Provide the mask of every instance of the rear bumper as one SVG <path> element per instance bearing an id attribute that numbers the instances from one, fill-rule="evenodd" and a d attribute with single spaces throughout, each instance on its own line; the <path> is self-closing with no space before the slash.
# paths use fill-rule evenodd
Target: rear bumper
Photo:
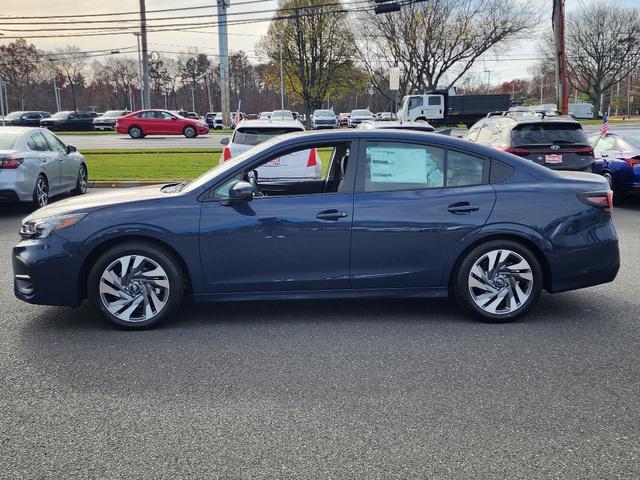
<path id="1" fill-rule="evenodd" d="M 9 169 L 3 170 L 0 174 L 0 202 L 31 201 L 35 185 L 36 176 L 23 167 L 15 169 Z"/>
<path id="2" fill-rule="evenodd" d="M 547 288 L 549 292 L 555 293 L 589 287 L 613 281 L 616 277 L 620 267 L 620 258 L 618 238 L 612 223 L 609 222 L 601 225 L 590 233 L 593 243 L 586 245 L 557 249 L 549 259 L 551 273 Z"/>

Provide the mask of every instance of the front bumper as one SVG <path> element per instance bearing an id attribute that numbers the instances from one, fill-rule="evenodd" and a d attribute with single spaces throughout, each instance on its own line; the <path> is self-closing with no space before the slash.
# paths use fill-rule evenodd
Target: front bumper
<path id="1" fill-rule="evenodd" d="M 45 305 L 78 306 L 82 301 L 79 285 L 79 273 L 81 269 L 81 259 L 70 250 L 71 243 L 54 234 L 45 239 L 23 240 L 12 251 L 12 261 L 14 277 L 14 292 L 17 298 L 28 303 Z"/>

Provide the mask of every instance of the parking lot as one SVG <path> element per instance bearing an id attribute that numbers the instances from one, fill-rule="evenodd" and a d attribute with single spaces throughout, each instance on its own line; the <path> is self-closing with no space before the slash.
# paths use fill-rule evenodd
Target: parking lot
<path id="1" fill-rule="evenodd" d="M 492 325 L 472 322 L 449 301 L 391 300 L 234 303 L 186 305 L 175 321 L 156 331 L 132 332 L 113 330 L 86 304 L 76 310 L 23 304 L 13 297 L 10 253 L 24 209 L 4 206 L 0 214 L 1 389 L 0 398 L 0 427 L 3 453 L 1 478 L 277 478 L 580 478 L 638 478 L 640 474 L 640 377 L 640 327 L 638 291 L 640 199 L 628 199 L 616 206 L 614 216 L 621 243 L 622 267 L 615 283 L 543 298 L 531 315 L 514 324 Z"/>

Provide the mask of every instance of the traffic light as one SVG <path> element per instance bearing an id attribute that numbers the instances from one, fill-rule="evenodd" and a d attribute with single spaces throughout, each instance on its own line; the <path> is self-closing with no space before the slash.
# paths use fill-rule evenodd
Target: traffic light
<path id="1" fill-rule="evenodd" d="M 395 0 L 374 0 L 376 5 L 374 10 L 375 14 L 381 14 L 400 11 L 402 6 Z"/>

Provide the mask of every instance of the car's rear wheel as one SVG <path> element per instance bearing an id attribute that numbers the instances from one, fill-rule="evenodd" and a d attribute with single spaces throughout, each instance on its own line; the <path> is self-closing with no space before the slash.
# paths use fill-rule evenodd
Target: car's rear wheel
<path id="1" fill-rule="evenodd" d="M 602 175 L 607 181 L 609 185 L 609 187 L 612 191 L 614 188 L 613 179 L 610 173 L 608 172 L 604 172 Z"/>
<path id="2" fill-rule="evenodd" d="M 536 257 L 529 249 L 517 242 L 508 240 L 493 240 L 479 246 L 470 251 L 460 263 L 453 285 L 456 298 L 463 308 L 485 321 L 492 322 L 506 322 L 514 320 L 528 311 L 537 301 L 542 290 L 543 276 L 542 269 Z"/>
<path id="3" fill-rule="evenodd" d="M 129 128 L 128 132 L 131 138 L 136 139 L 142 138 L 144 137 L 144 133 L 142 129 L 137 126 L 133 126 Z"/>
<path id="4" fill-rule="evenodd" d="M 37 178 L 33 194 L 33 205 L 36 209 L 44 207 L 48 204 L 49 196 L 49 187 L 48 182 L 45 176 L 41 174 Z"/>
<path id="5" fill-rule="evenodd" d="M 192 126 L 186 126 L 183 131 L 184 136 L 187 138 L 194 138 L 197 136 L 197 132 L 195 128 Z"/>
<path id="6" fill-rule="evenodd" d="M 175 258 L 163 249 L 143 242 L 128 242 L 111 248 L 98 258 L 88 276 L 87 292 L 90 300 L 94 306 L 107 319 L 115 325 L 132 329 L 143 329 L 155 326 L 173 314 L 180 305 L 184 292 L 184 276 Z"/>
<path id="7" fill-rule="evenodd" d="M 79 169 L 77 179 L 76 186 L 73 191 L 73 193 L 78 195 L 83 194 L 87 192 L 88 184 L 88 174 L 86 166 L 82 164 Z"/>

